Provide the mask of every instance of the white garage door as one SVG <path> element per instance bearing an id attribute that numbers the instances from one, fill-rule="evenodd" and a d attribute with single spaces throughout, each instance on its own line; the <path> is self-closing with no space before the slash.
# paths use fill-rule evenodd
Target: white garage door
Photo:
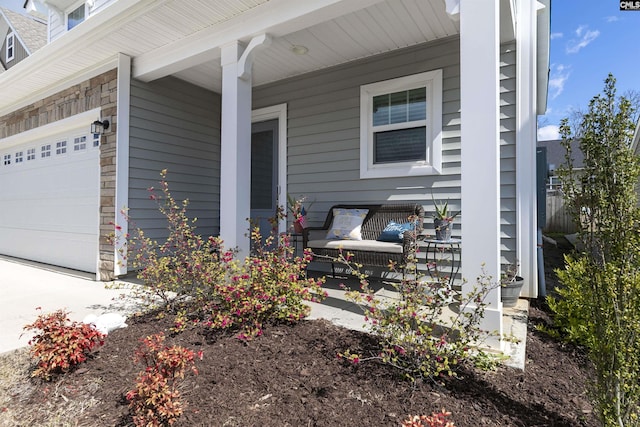
<path id="1" fill-rule="evenodd" d="M 88 133 L 86 120 L 81 128 L 63 130 L 24 142 L 4 144 L 0 140 L 0 254 L 8 255 L 89 272 L 97 272 L 99 237 L 99 207 L 100 195 L 99 138 Z"/>

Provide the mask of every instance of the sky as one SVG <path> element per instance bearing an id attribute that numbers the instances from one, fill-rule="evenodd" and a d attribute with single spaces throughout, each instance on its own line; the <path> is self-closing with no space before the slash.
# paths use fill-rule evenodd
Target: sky
<path id="1" fill-rule="evenodd" d="M 22 12 L 24 11 L 23 7 L 24 3 L 24 0 L 0 0 L 0 7 L 2 7 L 18 12 Z"/>
<path id="2" fill-rule="evenodd" d="M 602 92 L 607 74 L 612 73 L 617 80 L 616 87 L 620 96 L 627 90 L 640 91 L 640 11 L 620 11 L 620 0 L 552 0 L 551 11 L 550 68 L 547 110 L 545 115 L 539 117 L 538 140 L 559 139 L 558 128 L 561 119 L 569 116 L 572 111 L 577 109 L 586 110 L 591 99 Z M 21 12 L 25 0 L 0 0 L 0 6 Z"/>
<path id="3" fill-rule="evenodd" d="M 558 128 L 561 119 L 569 116 L 572 110 L 580 109 L 586 110 L 591 99 L 602 92 L 605 80 L 610 72 L 616 79 L 617 94 L 621 95 L 627 90 L 635 90 L 640 92 L 640 11 L 620 11 L 620 0 L 552 0 L 551 12 L 550 68 L 547 113 L 539 118 L 538 140 L 559 139 Z"/>

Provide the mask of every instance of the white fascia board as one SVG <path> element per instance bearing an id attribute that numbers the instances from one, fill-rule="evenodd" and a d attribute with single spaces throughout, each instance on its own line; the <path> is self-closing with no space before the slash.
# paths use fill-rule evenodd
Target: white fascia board
<path id="1" fill-rule="evenodd" d="M 133 77 L 139 80 L 148 82 L 220 57 L 220 47 L 236 40 L 247 42 L 255 36 L 266 33 L 274 37 L 285 35 L 360 9 L 379 3 L 384 0 L 271 0 L 244 13 L 228 21 L 206 28 L 183 39 L 135 58 L 133 64 Z"/>
<path id="2" fill-rule="evenodd" d="M 24 86 L 22 82 L 25 77 L 49 68 L 53 64 L 58 64 L 77 54 L 80 47 L 90 46 L 125 23 L 163 4 L 169 0 L 129 0 L 127 1 L 116 1 L 99 13 L 95 14 L 80 25 L 40 49 L 24 60 L 15 65 L 10 72 L 0 74 L 0 87 L 5 86 L 19 87 Z M 0 116 L 17 109 L 16 103 L 0 109 Z M 51 76 L 50 84 L 59 87 L 61 82 L 57 76 Z M 32 94 L 32 89 L 24 88 L 25 97 Z M 21 99 L 20 105 L 27 105 Z M 47 91 L 44 89 L 38 92 Z"/>

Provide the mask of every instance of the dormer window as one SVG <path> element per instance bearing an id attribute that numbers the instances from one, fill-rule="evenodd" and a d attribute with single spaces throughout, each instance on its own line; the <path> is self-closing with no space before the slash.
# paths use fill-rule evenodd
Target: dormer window
<path id="1" fill-rule="evenodd" d="M 6 39 L 6 62 L 8 62 L 14 59 L 15 55 L 15 35 L 12 31 L 12 33 L 9 33 Z"/>
<path id="2" fill-rule="evenodd" d="M 67 30 L 70 30 L 79 24 L 83 22 L 86 18 L 86 6 L 84 2 L 67 14 Z"/>

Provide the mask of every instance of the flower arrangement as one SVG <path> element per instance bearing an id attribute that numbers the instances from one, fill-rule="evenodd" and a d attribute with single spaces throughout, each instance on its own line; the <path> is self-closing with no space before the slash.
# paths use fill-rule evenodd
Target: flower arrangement
<path id="1" fill-rule="evenodd" d="M 289 194 L 287 194 L 288 210 L 292 214 L 293 218 L 293 222 L 294 228 L 296 232 L 301 233 L 304 228 L 306 228 L 306 211 L 304 205 L 304 203 L 307 199 L 306 195 L 296 199 Z M 309 205 L 309 208 L 313 203 L 312 201 Z"/>

